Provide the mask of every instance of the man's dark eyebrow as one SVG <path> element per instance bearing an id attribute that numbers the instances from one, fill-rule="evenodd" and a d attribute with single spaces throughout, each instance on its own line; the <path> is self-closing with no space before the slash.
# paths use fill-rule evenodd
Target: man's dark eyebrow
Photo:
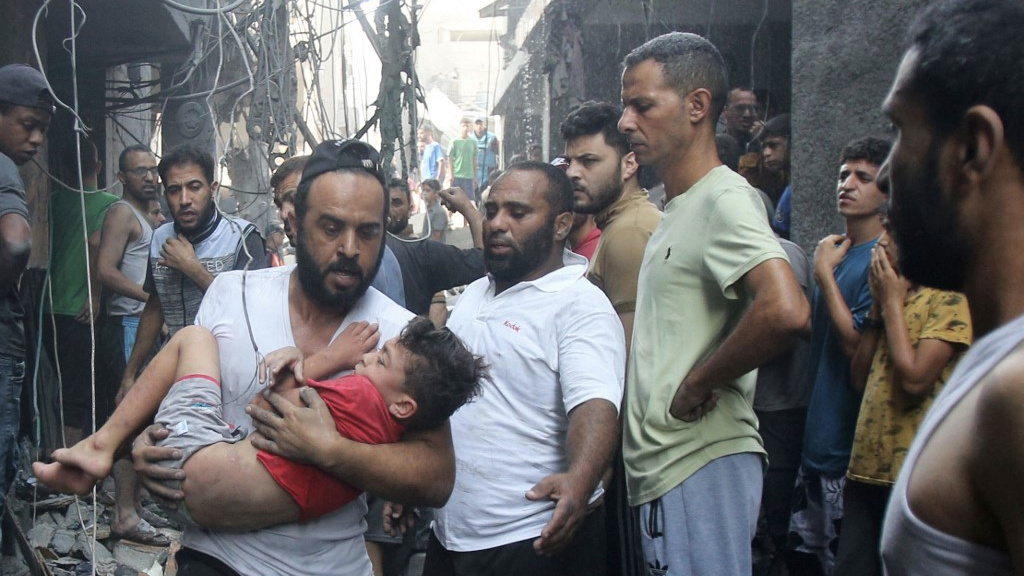
<path id="1" fill-rule="evenodd" d="M 863 181 L 868 182 L 874 180 L 874 176 L 869 173 L 868 171 L 859 170 L 855 172 L 859 179 Z"/>
<path id="2" fill-rule="evenodd" d="M 391 351 L 392 343 L 389 339 L 384 345 L 381 350 L 381 355 L 384 359 L 384 365 L 386 366 L 390 364 L 391 358 Z"/>
<path id="3" fill-rule="evenodd" d="M 340 218 L 324 213 L 321 213 L 318 218 L 320 220 L 325 220 L 338 225 L 344 224 L 344 221 Z"/>
<path id="4" fill-rule="evenodd" d="M 533 207 L 529 204 L 521 202 L 509 201 L 502 204 L 509 209 L 513 209 L 527 211 L 532 211 Z"/>

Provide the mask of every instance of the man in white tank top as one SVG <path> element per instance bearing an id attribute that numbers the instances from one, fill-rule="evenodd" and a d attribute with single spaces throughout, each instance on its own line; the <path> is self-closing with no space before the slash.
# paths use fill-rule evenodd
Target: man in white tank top
<path id="1" fill-rule="evenodd" d="M 1018 345 L 1024 341 L 1024 251 L 1024 171 L 1024 81 L 1020 62 L 1024 61 L 1024 5 L 994 0 L 943 1 L 929 5 L 910 28 L 910 42 L 884 107 L 900 134 L 884 169 L 891 176 L 891 220 L 900 249 L 904 274 L 915 283 L 967 293 L 976 334 L 980 338 L 958 367 L 926 417 L 909 452 L 889 504 L 881 545 L 887 575 L 988 575 L 1024 573 L 1024 506 L 1020 506 L 1024 472 L 1024 350 Z"/>
<path id="2" fill-rule="evenodd" d="M 104 339 L 120 343 L 103 349 L 107 352 L 102 360 L 112 367 L 112 374 L 122 373 L 135 341 L 140 314 L 149 295 L 143 288 L 153 230 L 146 217 L 150 202 L 157 199 L 160 191 L 156 157 L 145 145 L 133 145 L 124 149 L 119 156 L 117 176 L 122 185 L 122 198 L 108 208 L 104 218 L 97 258 L 97 276 L 105 294 L 105 315 L 101 328 Z M 137 482 L 129 460 L 120 460 L 115 465 L 113 473 L 115 481 L 115 516 L 111 528 L 115 535 L 149 544 L 164 544 L 169 540 L 157 531 L 150 521 L 158 527 L 167 525 L 163 519 L 151 515 L 139 505 Z"/>

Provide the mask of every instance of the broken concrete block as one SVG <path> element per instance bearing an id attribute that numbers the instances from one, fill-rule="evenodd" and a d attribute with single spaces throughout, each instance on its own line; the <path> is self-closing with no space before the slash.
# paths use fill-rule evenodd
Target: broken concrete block
<path id="1" fill-rule="evenodd" d="M 161 547 L 150 546 L 123 540 L 114 544 L 113 549 L 113 554 L 116 561 L 120 564 L 129 566 L 141 572 L 146 572 L 155 564 L 162 565 L 167 556 L 167 548 Z"/>
<path id="2" fill-rule="evenodd" d="M 41 523 L 34 526 L 27 534 L 30 544 L 34 548 L 47 548 L 51 541 L 57 530 L 57 526 L 52 523 Z"/>
<path id="3" fill-rule="evenodd" d="M 77 536 L 76 532 L 68 529 L 58 529 L 55 533 L 51 541 L 51 547 L 59 556 L 67 556 L 75 546 Z"/>
<path id="4" fill-rule="evenodd" d="M 70 528 L 78 527 L 79 528 L 83 526 L 87 528 L 93 525 L 94 521 L 93 517 L 94 511 L 94 507 L 80 500 L 72 503 L 68 508 L 64 520 L 64 526 Z M 96 509 L 97 518 L 101 510 Z"/>

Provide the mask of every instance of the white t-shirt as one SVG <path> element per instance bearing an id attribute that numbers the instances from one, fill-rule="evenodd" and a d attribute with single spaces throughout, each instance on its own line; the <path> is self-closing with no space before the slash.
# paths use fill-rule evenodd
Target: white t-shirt
<path id="1" fill-rule="evenodd" d="M 217 339 L 220 355 L 222 388 L 225 418 L 248 432 L 252 431 L 251 419 L 243 411 L 252 397 L 262 389 L 257 378 L 258 358 L 249 335 L 245 319 L 247 310 L 253 337 L 261 355 L 295 343 L 290 322 L 288 293 L 289 279 L 294 265 L 247 272 L 245 279 L 245 304 L 243 308 L 241 271 L 226 272 L 216 277 L 206 293 L 195 322 L 209 329 Z M 279 525 L 253 532 L 231 533 L 187 528 L 182 536 L 182 544 L 220 559 L 241 574 L 289 574 L 365 576 L 372 573 L 362 538 L 366 508 L 364 498 L 359 498 L 333 513 L 309 522 Z M 382 342 L 398 335 L 413 315 L 371 287 L 339 326 L 335 336 L 352 322 L 367 321 L 379 324 Z"/>
<path id="2" fill-rule="evenodd" d="M 587 259 L 566 251 L 565 266 L 534 281 L 519 283 L 496 296 L 490 276 L 473 282 L 460 297 L 447 326 L 491 366 L 491 382 L 484 382 L 481 396 L 458 410 L 451 419 L 457 469 L 454 491 L 445 507 L 436 511 L 434 529 L 439 541 L 450 551 L 476 551 L 537 537 L 550 519 L 556 503 L 549 500 L 530 502 L 524 494 L 545 477 L 568 470 L 567 435 L 570 410 L 591 399 L 604 399 L 619 407 L 623 390 L 625 359 L 623 328 L 606 296 L 585 278 Z M 593 499 L 603 492 L 599 486 Z"/>

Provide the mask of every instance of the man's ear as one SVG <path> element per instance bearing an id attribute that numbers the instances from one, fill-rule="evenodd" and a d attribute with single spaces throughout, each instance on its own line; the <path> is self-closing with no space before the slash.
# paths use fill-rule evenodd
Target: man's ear
<path id="1" fill-rule="evenodd" d="M 126 180 L 126 176 L 123 172 L 119 171 L 118 171 L 116 175 L 117 178 L 119 182 L 123 185 L 124 185 Z"/>
<path id="2" fill-rule="evenodd" d="M 289 211 L 285 217 L 286 223 L 287 221 L 288 229 L 292 231 L 294 238 L 290 238 L 291 242 L 296 245 L 299 243 L 299 237 L 297 225 L 297 217 L 294 209 Z"/>
<path id="3" fill-rule="evenodd" d="M 688 120 L 693 124 L 697 124 L 704 120 L 710 113 L 712 101 L 712 96 L 709 90 L 705 88 L 698 88 L 686 95 L 684 103 L 686 107 L 686 115 Z"/>
<path id="4" fill-rule="evenodd" d="M 574 216 L 574 212 L 562 212 L 556 216 L 555 223 L 555 240 L 558 242 L 562 242 L 566 240 L 571 230 Z"/>
<path id="5" fill-rule="evenodd" d="M 622 157 L 621 165 L 622 179 L 624 181 L 629 179 L 636 175 L 639 169 L 639 165 L 636 159 L 636 155 L 632 150 Z"/>
<path id="6" fill-rule="evenodd" d="M 388 407 L 389 412 L 395 419 L 404 420 L 412 416 L 416 411 L 418 407 L 416 400 L 407 394 L 401 394 L 396 401 L 390 403 Z"/>
<path id="7" fill-rule="evenodd" d="M 968 109 L 964 115 L 961 128 L 958 132 L 957 154 L 960 176 L 970 183 L 976 185 L 990 176 L 999 160 L 1002 149 L 1006 146 L 1003 122 L 997 113 L 990 107 L 983 105 L 976 105 Z"/>

